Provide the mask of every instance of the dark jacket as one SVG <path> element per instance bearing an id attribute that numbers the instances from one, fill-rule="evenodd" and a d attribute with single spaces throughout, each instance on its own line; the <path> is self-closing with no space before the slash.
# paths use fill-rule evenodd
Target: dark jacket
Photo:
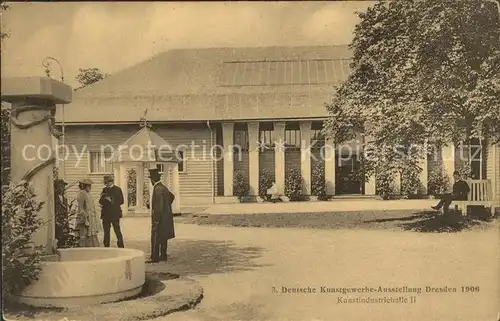
<path id="1" fill-rule="evenodd" d="M 101 219 L 113 220 L 117 220 L 122 218 L 122 213 L 121 206 L 124 202 L 123 194 L 121 188 L 115 185 L 111 187 L 105 187 L 103 188 L 99 202 L 102 206 L 101 213 Z M 109 196 L 111 198 L 111 202 L 106 199 L 106 196 Z"/>
<path id="2" fill-rule="evenodd" d="M 154 235 L 157 243 L 163 243 L 169 239 L 175 238 L 174 223 L 173 219 L 172 204 L 175 198 L 174 194 L 172 194 L 166 186 L 161 183 L 159 183 L 154 186 L 151 205 L 152 221 L 152 231 Z"/>
<path id="3" fill-rule="evenodd" d="M 453 186 L 453 198 L 456 200 L 468 200 L 468 194 L 470 191 L 470 189 L 467 183 L 468 182 L 462 181 L 464 180 L 460 180 L 456 182 L 455 182 Z"/>

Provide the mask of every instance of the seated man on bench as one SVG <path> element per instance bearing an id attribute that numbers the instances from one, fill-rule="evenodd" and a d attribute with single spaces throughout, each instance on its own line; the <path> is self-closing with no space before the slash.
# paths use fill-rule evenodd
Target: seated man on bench
<path id="1" fill-rule="evenodd" d="M 455 182 L 453 185 L 453 189 L 452 193 L 443 194 L 439 202 L 436 206 L 430 207 L 435 210 L 439 210 L 443 208 L 444 213 L 447 213 L 450 205 L 454 200 L 461 201 L 466 201 L 468 198 L 468 193 L 471 191 L 466 181 L 463 180 L 459 172 L 455 171 L 453 174 Z"/>

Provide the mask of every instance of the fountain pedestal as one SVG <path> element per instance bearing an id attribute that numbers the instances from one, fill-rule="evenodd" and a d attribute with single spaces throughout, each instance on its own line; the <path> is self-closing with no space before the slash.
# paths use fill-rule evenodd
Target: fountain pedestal
<path id="1" fill-rule="evenodd" d="M 56 158 L 55 152 L 52 147 L 52 136 L 56 135 L 54 127 L 55 121 L 56 104 L 63 104 L 70 103 L 72 98 L 72 88 L 64 83 L 45 77 L 2 78 L 1 91 L 2 100 L 11 103 L 11 180 L 16 183 L 25 180 L 31 182 L 38 199 L 45 203 L 39 214 L 44 223 L 34 236 L 33 240 L 36 245 L 43 245 L 49 255 L 52 251 L 54 236 L 53 171 Z"/>
<path id="2" fill-rule="evenodd" d="M 38 199 L 44 203 L 39 215 L 44 223 L 33 237 L 34 244 L 44 246 L 49 258 L 53 251 L 55 216 L 54 202 L 53 171 L 57 155 L 52 147 L 52 136 L 58 136 L 54 128 L 55 122 L 56 104 L 66 104 L 71 102 L 72 96 L 71 87 L 53 79 L 42 77 L 28 77 L 2 79 L 1 90 L 2 100 L 11 103 L 11 180 L 16 183 L 23 180 L 31 182 Z M 60 260 L 52 262 L 44 260 L 41 264 L 41 272 L 38 279 L 33 281 L 23 292 L 13 297 L 19 301 L 34 306 L 65 307 L 75 305 L 82 306 L 114 301 L 137 295 L 141 290 L 145 280 L 145 266 L 144 253 L 138 250 L 128 249 L 93 248 L 60 249 Z"/>

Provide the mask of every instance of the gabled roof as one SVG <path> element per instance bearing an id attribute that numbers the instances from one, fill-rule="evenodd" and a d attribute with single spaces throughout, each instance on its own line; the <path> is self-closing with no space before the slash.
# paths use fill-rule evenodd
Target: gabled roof
<path id="1" fill-rule="evenodd" d="M 197 121 L 235 119 L 252 119 L 294 117 L 322 117 L 326 115 L 325 103 L 329 101 L 336 85 L 344 81 L 349 73 L 350 52 L 347 46 L 317 46 L 311 47 L 214 48 L 202 49 L 178 49 L 165 52 L 153 57 L 148 60 L 119 72 L 85 88 L 75 91 L 72 104 L 65 106 L 65 123 L 88 122 L 111 122 L 115 121 L 134 122 L 138 120 L 147 108 L 149 121 Z M 56 114 L 60 122 L 61 113 Z"/>
<path id="2" fill-rule="evenodd" d="M 159 155 L 167 160 L 167 158 L 172 161 L 176 161 L 173 156 L 174 155 L 173 150 L 174 146 L 170 144 L 164 139 L 153 131 L 147 126 L 143 126 L 138 132 L 133 135 L 122 144 L 120 146 L 117 150 L 115 150 L 111 158 L 111 162 L 154 162 L 159 161 Z"/>

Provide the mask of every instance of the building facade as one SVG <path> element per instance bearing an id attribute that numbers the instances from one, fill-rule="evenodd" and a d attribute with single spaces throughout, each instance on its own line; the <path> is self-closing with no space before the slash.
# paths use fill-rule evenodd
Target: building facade
<path id="1" fill-rule="evenodd" d="M 311 195 L 312 171 L 320 162 L 324 167 L 325 184 L 328 195 L 354 194 L 359 195 L 374 195 L 376 191 L 374 178 L 362 184 L 353 179 L 352 173 L 359 169 L 361 135 L 357 140 L 338 146 L 322 138 L 320 131 L 328 115 L 325 104 L 331 100 L 335 87 L 348 78 L 351 55 L 346 45 L 317 47 L 222 48 L 174 50 L 163 53 L 75 92 L 72 104 L 58 107 L 58 123 L 64 122 L 65 134 L 63 144 L 67 146 L 64 161 L 59 162 L 60 174 L 69 183 L 91 176 L 97 183 L 94 193 L 99 193 L 103 175 L 113 173 L 112 164 L 107 160 L 112 151 L 139 130 L 140 118 L 146 117 L 153 130 L 174 148 L 179 158 L 179 191 L 182 207 L 234 201 L 233 184 L 235 173 L 240 172 L 250 187 L 250 195 L 258 195 L 260 178 L 264 173 L 275 181 L 280 191 L 284 192 L 286 174 L 290 168 L 299 167 L 303 178 L 303 195 Z M 454 156 L 462 150 L 453 146 L 440 149 L 433 159 L 423 159 L 421 181 L 426 190 L 429 173 L 437 163 L 442 163 L 449 175 L 460 165 L 460 159 Z M 500 152 L 497 145 L 484 149 L 477 168 L 481 176 L 500 179 Z M 500 184 L 496 184 L 494 190 L 499 200 Z"/>

